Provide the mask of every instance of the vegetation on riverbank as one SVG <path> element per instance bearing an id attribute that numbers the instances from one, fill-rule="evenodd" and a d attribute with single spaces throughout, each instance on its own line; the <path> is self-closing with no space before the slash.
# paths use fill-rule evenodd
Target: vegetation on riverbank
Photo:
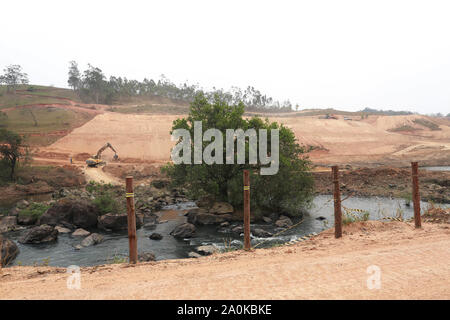
<path id="1" fill-rule="evenodd" d="M 287 213 L 291 215 L 297 215 L 301 213 L 301 208 L 309 204 L 313 191 L 313 180 L 310 173 L 311 163 L 307 156 L 307 148 L 299 145 L 292 130 L 282 125 L 255 117 L 249 119 L 243 118 L 244 104 L 230 105 L 217 95 L 212 103 L 203 95 L 198 95 L 191 105 L 188 117 L 175 120 L 172 128 L 172 132 L 177 129 L 185 129 L 194 138 L 194 121 L 201 121 L 203 133 L 209 129 L 218 129 L 225 138 L 227 129 L 241 129 L 245 131 L 253 128 L 259 140 L 261 138 L 259 129 L 269 130 L 274 129 L 279 129 L 279 171 L 273 175 L 259 175 L 260 169 L 264 166 L 259 158 L 256 164 L 249 164 L 249 141 L 245 138 L 245 164 L 237 164 L 237 153 L 233 154 L 234 159 L 233 164 L 187 164 L 169 164 L 162 169 L 171 178 L 173 186 L 184 186 L 194 198 L 204 195 L 210 195 L 220 201 L 230 202 L 235 207 L 242 207 L 243 199 L 242 190 L 243 186 L 242 169 L 250 169 L 251 178 L 252 209 L 256 216 L 264 212 L 270 212 Z M 226 143 L 224 143 L 214 151 L 215 157 L 221 157 L 226 160 Z M 271 135 L 267 134 L 267 146 L 269 155 L 271 151 Z M 202 151 L 209 145 L 203 141 Z M 192 138 L 189 145 L 194 149 L 194 142 Z M 190 156 L 193 163 L 194 155 L 193 151 Z M 235 143 L 234 150 L 237 150 L 237 140 Z"/>

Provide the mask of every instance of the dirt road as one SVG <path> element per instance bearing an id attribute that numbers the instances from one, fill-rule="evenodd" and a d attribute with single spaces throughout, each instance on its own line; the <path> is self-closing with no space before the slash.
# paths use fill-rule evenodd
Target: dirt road
<path id="1" fill-rule="evenodd" d="M 450 230 L 448 224 L 424 224 L 422 230 L 415 230 L 412 225 L 401 222 L 387 222 L 371 221 L 345 226 L 343 239 L 333 239 L 333 230 L 329 230 L 312 239 L 294 245 L 248 252 L 240 251 L 187 260 L 172 260 L 142 264 L 132 267 L 126 264 L 100 266 L 93 268 L 81 268 L 81 290 L 67 289 L 67 276 L 65 268 L 35 267 L 16 267 L 4 269 L 0 279 L 0 298 L 5 299 L 450 299 Z M 380 267 L 380 289 L 368 289 L 367 282 L 369 277 L 377 275 L 367 272 L 369 266 Z"/>

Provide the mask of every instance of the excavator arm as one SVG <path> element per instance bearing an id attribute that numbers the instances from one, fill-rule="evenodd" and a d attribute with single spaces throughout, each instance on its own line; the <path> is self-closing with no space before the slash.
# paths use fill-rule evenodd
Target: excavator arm
<path id="1" fill-rule="evenodd" d="M 91 167 L 95 167 L 100 164 L 104 164 L 105 162 L 101 160 L 101 155 L 105 149 L 109 148 L 115 153 L 113 159 L 117 161 L 118 159 L 117 151 L 113 148 L 111 144 L 108 142 L 97 151 L 97 153 L 90 158 L 86 160 L 87 165 Z"/>
<path id="2" fill-rule="evenodd" d="M 117 152 L 116 151 L 109 142 L 104 145 L 104 146 L 99 149 L 95 157 L 97 158 L 95 159 L 100 159 L 102 152 L 105 150 L 109 147 L 115 154 L 115 159 L 117 155 Z"/>

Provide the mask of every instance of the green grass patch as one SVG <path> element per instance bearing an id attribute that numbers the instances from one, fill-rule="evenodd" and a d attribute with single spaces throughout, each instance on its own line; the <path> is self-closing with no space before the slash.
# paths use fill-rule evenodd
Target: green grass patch
<path id="1" fill-rule="evenodd" d="M 25 216 L 30 216 L 38 218 L 42 216 L 50 207 L 50 206 L 43 203 L 31 203 L 27 208 L 20 210 L 19 214 Z"/>
<path id="2" fill-rule="evenodd" d="M 75 92 L 69 89 L 58 88 L 34 85 L 22 85 L 17 88 L 16 93 L 8 92 L 6 86 L 0 86 L 0 110 L 2 109 L 19 106 L 34 104 L 51 104 L 55 103 L 62 104 L 70 104 L 66 99 L 77 101 L 80 101 Z"/>
<path id="3" fill-rule="evenodd" d="M 414 119 L 413 122 L 417 124 L 421 125 L 428 128 L 433 131 L 441 130 L 441 128 L 435 123 L 431 121 L 425 119 L 419 118 L 418 119 Z"/>
<path id="4" fill-rule="evenodd" d="M 151 114 L 155 113 L 162 114 L 166 113 L 169 114 L 186 114 L 189 110 L 187 106 L 165 105 L 142 105 L 138 106 L 129 106 L 111 107 L 107 109 L 108 111 L 121 113 L 126 114 Z"/>
<path id="5" fill-rule="evenodd" d="M 369 212 L 364 210 L 354 209 L 348 208 L 344 208 L 345 213 L 344 211 L 342 222 L 345 226 L 346 225 L 356 222 L 365 221 L 369 220 Z"/>

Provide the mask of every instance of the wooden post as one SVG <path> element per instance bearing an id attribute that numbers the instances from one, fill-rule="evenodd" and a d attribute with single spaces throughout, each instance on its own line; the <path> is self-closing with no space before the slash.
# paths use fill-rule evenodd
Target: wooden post
<path id="1" fill-rule="evenodd" d="M 129 262 L 133 264 L 137 263 L 137 250 L 136 227 L 136 218 L 134 204 L 133 181 L 133 177 L 129 176 L 126 179 L 126 189 L 127 211 L 128 232 L 129 244 Z"/>
<path id="2" fill-rule="evenodd" d="M 335 238 L 339 238 L 342 237 L 342 220 L 341 201 L 340 197 L 339 176 L 339 171 L 338 166 L 333 166 L 332 168 L 332 172 L 334 187 L 334 205 L 335 227 Z"/>
<path id="3" fill-rule="evenodd" d="M 412 170 L 412 194 L 414 209 L 414 213 L 415 227 L 417 228 L 421 228 L 421 223 L 420 202 L 419 186 L 418 177 L 418 162 L 411 162 Z"/>
<path id="4" fill-rule="evenodd" d="M 244 170 L 244 249 L 246 250 L 250 250 L 251 246 L 250 237 L 250 185 L 249 170 Z"/>
<path id="5" fill-rule="evenodd" d="M 2 268 L 3 268 L 3 259 L 2 261 L 3 257 L 2 253 L 3 247 L 3 238 L 1 234 L 0 235 L 0 273 Z"/>

